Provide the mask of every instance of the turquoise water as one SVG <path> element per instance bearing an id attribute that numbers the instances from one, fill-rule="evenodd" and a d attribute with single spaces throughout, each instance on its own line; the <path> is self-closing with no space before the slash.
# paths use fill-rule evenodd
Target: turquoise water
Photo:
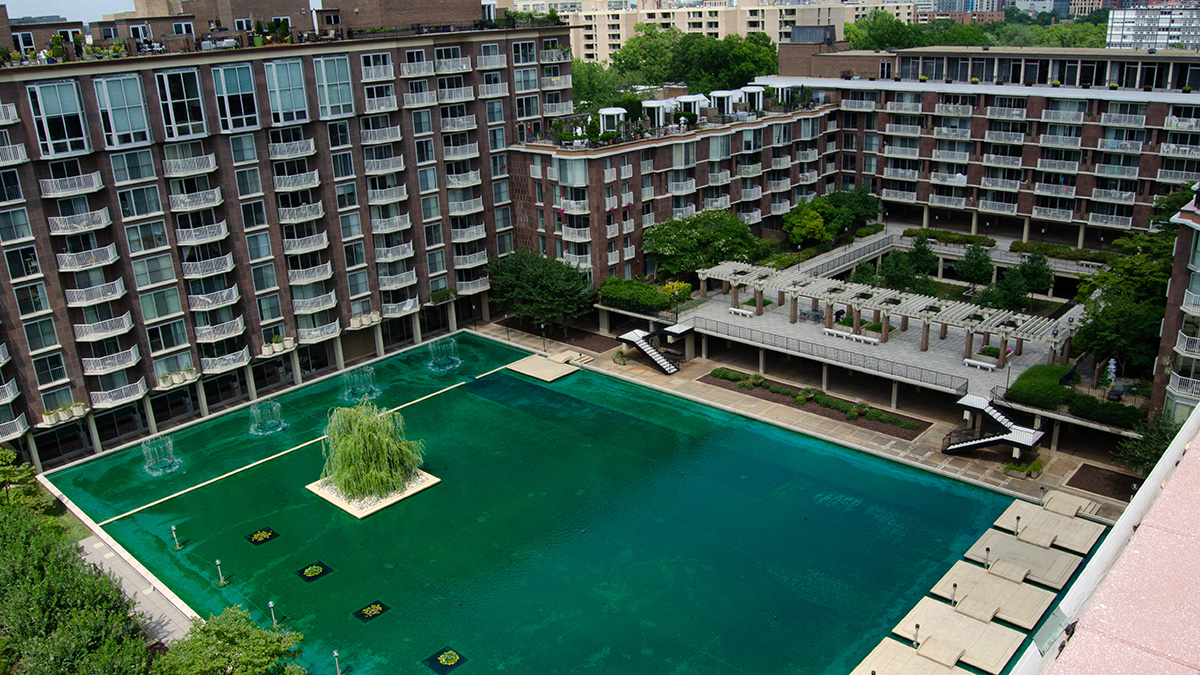
<path id="1" fill-rule="evenodd" d="M 203 616 L 239 602 L 268 624 L 267 600 L 289 627 L 305 633 L 305 664 L 317 672 L 331 671 L 334 648 L 353 673 L 425 672 L 421 661 L 448 645 L 467 657 L 463 672 L 505 671 L 547 673 L 848 673 L 984 531 L 1011 500 L 986 491 L 591 372 L 578 372 L 549 385 L 501 371 L 425 400 L 404 409 L 409 436 L 427 441 L 427 468 L 442 483 L 360 522 L 303 489 L 320 474 L 320 445 L 310 446 L 109 524 L 105 529 Z M 108 485 L 133 461 L 112 456 L 74 469 L 51 476 L 56 484 L 68 482 L 73 500 L 117 514 L 161 491 L 147 476 L 126 487 Z M 432 385 L 410 372 L 421 384 L 375 400 L 392 407 Z M 306 584 L 296 572 L 318 560 L 334 572 Z M 366 624 L 352 613 L 378 600 L 391 609 Z M 256 547 L 244 537 L 267 526 L 280 535 Z M 177 525 L 185 551 L 170 550 L 170 525 Z M 232 584 L 216 588 L 215 558 Z M 223 462 L 236 448 L 207 449 Z M 396 364 L 417 371 L 421 365 L 415 356 Z M 105 505 L 109 493 L 127 501 L 118 507 Z M 479 356 L 478 373 L 498 366 Z"/>

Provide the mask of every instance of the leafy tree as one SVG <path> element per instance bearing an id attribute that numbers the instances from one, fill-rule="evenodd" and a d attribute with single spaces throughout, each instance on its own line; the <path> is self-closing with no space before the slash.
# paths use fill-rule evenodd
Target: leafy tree
<path id="1" fill-rule="evenodd" d="M 685 34 L 675 27 L 662 29 L 656 24 L 641 23 L 635 26 L 635 34 L 626 41 L 619 50 L 612 55 L 612 66 L 618 74 L 624 75 L 642 84 L 661 85 L 666 82 L 676 66 L 673 61 L 677 54 L 676 47 Z"/>
<path id="2" fill-rule="evenodd" d="M 800 245 L 807 243 L 817 244 L 833 240 L 833 236 L 825 226 L 825 220 L 817 210 L 810 203 L 801 203 L 795 207 L 783 217 L 782 228 L 788 235 L 791 242 Z"/>
<path id="3" fill-rule="evenodd" d="M 1013 6 L 1005 8 L 1005 23 L 1027 24 L 1032 23 L 1033 19 L 1027 13 L 1020 10 Z"/>
<path id="4" fill-rule="evenodd" d="M 873 263 L 864 262 L 856 265 L 851 277 L 851 282 L 874 286 L 879 279 L 877 274 L 876 267 Z"/>
<path id="5" fill-rule="evenodd" d="M 990 283 L 994 273 L 994 267 L 989 254 L 986 249 L 976 244 L 969 247 L 966 252 L 963 259 L 956 264 L 956 270 L 959 277 L 963 280 L 973 285 L 981 285 Z"/>
<path id="6" fill-rule="evenodd" d="M 1145 301 L 1160 307 L 1160 316 L 1165 305 L 1166 286 L 1171 274 L 1175 233 L 1173 229 L 1150 234 L 1138 233 L 1116 239 L 1113 244 L 1120 254 L 1111 259 L 1108 268 L 1081 279 L 1076 301 L 1085 302 L 1098 291 L 1106 294 L 1110 288 L 1119 287 L 1131 293 L 1137 302 Z"/>
<path id="7" fill-rule="evenodd" d="M 573 97 L 577 110 L 582 113 L 592 113 L 603 107 L 610 107 L 621 101 L 619 90 L 627 84 L 627 78 L 618 73 L 615 69 L 605 67 L 604 63 L 585 62 L 575 58 L 572 62 L 572 77 Z M 632 120 L 638 118 L 626 118 Z"/>
<path id="8" fill-rule="evenodd" d="M 1048 293 L 1054 284 L 1054 274 L 1048 263 L 1045 253 L 1037 250 L 1027 255 L 1024 261 L 1017 267 L 1029 292 L 1044 294 Z"/>
<path id="9" fill-rule="evenodd" d="M 898 290 L 903 290 L 907 288 L 911 288 L 916 278 L 916 270 L 908 253 L 901 251 L 893 251 L 884 257 L 879 267 L 879 275 L 884 286 Z"/>
<path id="10" fill-rule="evenodd" d="M 1030 306 L 1027 282 L 1020 267 L 1008 270 L 998 281 L 995 285 L 995 305 L 1002 309 L 1017 312 L 1025 312 Z"/>
<path id="11" fill-rule="evenodd" d="M 1090 298 L 1084 303 L 1085 311 L 1080 325 L 1074 337 L 1075 343 L 1080 348 L 1094 352 L 1098 364 L 1115 357 L 1123 373 L 1130 367 L 1140 369 L 1150 367 L 1156 358 L 1159 339 L 1159 329 L 1164 310 L 1162 305 L 1139 297 L 1136 291 L 1119 285 L 1106 286 L 1097 297 Z"/>
<path id="12" fill-rule="evenodd" d="M 412 479 L 423 462 L 423 441 L 408 441 L 404 436 L 403 418 L 399 412 L 386 412 L 368 401 L 364 401 L 352 407 L 339 407 L 330 411 L 322 448 L 326 461 L 321 475 L 348 500 L 359 500 L 371 497 L 385 497 L 401 491 Z"/>
<path id="13" fill-rule="evenodd" d="M 1095 10 L 1084 16 L 1076 19 L 1076 23 L 1086 23 L 1106 26 L 1108 22 L 1110 10 L 1107 8 L 1103 8 Z"/>
<path id="14" fill-rule="evenodd" d="M 302 653 L 299 644 L 303 637 L 300 633 L 279 628 L 262 628 L 255 623 L 249 613 L 237 606 L 228 607 L 219 615 L 211 615 L 208 621 L 194 623 L 185 637 L 174 644 L 169 651 L 156 661 L 156 675 L 303 675 L 306 670 L 292 662 Z"/>
<path id="15" fill-rule="evenodd" d="M 1173 230 L 1175 226 L 1170 223 L 1170 219 L 1174 216 L 1195 197 L 1196 183 L 1188 183 L 1175 189 L 1167 195 L 1157 197 L 1155 201 L 1155 214 L 1149 218 L 1150 222 L 1162 228 L 1169 228 Z"/>
<path id="16" fill-rule="evenodd" d="M 1148 472 L 1156 465 L 1182 426 L 1166 414 L 1160 414 L 1150 420 L 1139 423 L 1133 429 L 1142 436 L 1139 440 L 1131 437 L 1122 439 L 1117 445 L 1113 453 L 1121 463 L 1136 471 Z"/>
<path id="17" fill-rule="evenodd" d="M 642 234 L 645 254 L 655 260 L 659 271 L 670 278 L 690 274 L 701 268 L 709 267 L 723 261 L 739 261 L 748 262 L 756 258 L 761 251 L 761 245 L 753 236 L 748 225 L 732 212 L 721 210 L 709 210 L 688 218 L 667 220 Z"/>
<path id="18" fill-rule="evenodd" d="M 873 222 L 878 218 L 880 211 L 879 199 L 862 188 L 853 191 L 837 190 L 814 198 L 806 205 L 816 211 L 822 218 L 826 229 L 831 237 L 835 237 L 867 222 Z"/>
<path id="19" fill-rule="evenodd" d="M 926 46 L 927 43 L 921 27 L 903 22 L 890 13 L 882 10 L 874 10 L 866 17 L 846 26 L 844 38 L 850 43 L 850 49 L 862 50 L 894 48 L 901 49 Z"/>
<path id="20" fill-rule="evenodd" d="M 16 453 L 6 448 L 0 447 L 0 486 L 3 486 L 3 494 L 0 499 L 5 506 L 41 515 L 52 506 L 53 500 L 39 485 L 34 478 L 34 469 L 27 463 L 16 464 Z"/>
<path id="21" fill-rule="evenodd" d="M 595 289 L 585 273 L 566 263 L 543 256 L 531 249 L 521 248 L 502 258 L 490 260 L 487 269 L 490 281 L 491 297 L 503 311 L 541 325 L 556 324 L 566 327 L 569 322 L 591 311 L 595 296 Z"/>
<path id="22" fill-rule="evenodd" d="M 917 273 L 926 274 L 932 274 L 936 273 L 938 264 L 938 259 L 929 244 L 928 237 L 922 233 L 917 236 L 913 242 L 913 247 L 909 254 L 910 259 Z"/>

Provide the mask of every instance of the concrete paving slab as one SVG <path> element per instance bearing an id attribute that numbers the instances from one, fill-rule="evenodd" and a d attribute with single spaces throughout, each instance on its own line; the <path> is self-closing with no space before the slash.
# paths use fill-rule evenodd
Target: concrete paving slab
<path id="1" fill-rule="evenodd" d="M 1052 545 L 1077 553 L 1086 555 L 1104 532 L 1104 528 L 1101 524 L 1078 517 L 1069 517 L 1038 505 L 1016 500 L 994 523 L 995 528 L 1013 532 L 1017 524 L 1016 518 L 1019 517 L 1021 530 L 1017 535 L 1021 540 L 1045 547 Z M 1055 500 L 1060 507 L 1066 505 L 1068 511 L 1075 509 L 1073 504 L 1065 500 Z M 1067 500 L 1073 499 L 1067 494 Z"/>
<path id="2" fill-rule="evenodd" d="M 958 561 L 931 590 L 931 594 L 949 601 L 953 598 L 957 599 L 956 610 L 978 619 L 984 616 L 990 606 L 994 608 L 994 617 L 1027 630 L 1032 630 L 1050 606 L 1056 596 L 1053 592 L 1031 585 L 1012 580 L 1005 575 L 996 574 L 997 567 L 1002 574 L 1013 565 L 1002 562 L 995 564 L 988 570 L 965 561 Z M 988 615 L 985 620 L 991 620 L 993 616 Z"/>
<path id="3" fill-rule="evenodd" d="M 138 611 L 145 613 L 147 620 L 145 630 L 151 641 L 173 642 L 183 637 L 191 626 L 191 619 L 165 598 L 160 590 L 155 587 L 122 557 L 118 555 L 98 537 L 93 535 L 80 542 L 81 554 L 84 559 L 114 574 L 119 580 L 126 595 L 134 599 Z"/>
<path id="4" fill-rule="evenodd" d="M 1005 561 L 1029 569 L 1027 579 L 1061 591 L 1083 559 L 1079 556 L 1053 549 L 1044 548 L 1018 539 L 1011 534 L 993 529 L 985 533 L 967 552 L 963 557 L 987 566 L 996 561 Z"/>
<path id="5" fill-rule="evenodd" d="M 1046 495 L 1045 508 L 1049 511 L 1074 519 L 1080 512 L 1089 512 L 1095 508 L 1094 502 L 1082 497 L 1065 493 L 1060 491 L 1052 491 Z"/>
<path id="6" fill-rule="evenodd" d="M 919 654 L 915 648 L 890 638 L 885 638 L 851 673 L 851 675 L 915 675 L 968 675 L 968 671 L 953 666 L 947 667 Z"/>
<path id="7" fill-rule="evenodd" d="M 919 645 L 928 640 L 935 640 L 931 654 L 944 655 L 961 648 L 962 652 L 959 661 L 994 675 L 999 675 L 1020 646 L 1026 636 L 1018 631 L 993 623 L 979 621 L 957 612 L 950 605 L 926 596 L 916 605 L 893 630 L 894 634 L 909 640 L 915 640 Z M 919 635 L 915 627 L 920 624 Z"/>
<path id="8" fill-rule="evenodd" d="M 547 382 L 552 382 L 579 369 L 575 366 L 556 362 L 539 355 L 532 355 L 507 365 L 507 369 Z"/>

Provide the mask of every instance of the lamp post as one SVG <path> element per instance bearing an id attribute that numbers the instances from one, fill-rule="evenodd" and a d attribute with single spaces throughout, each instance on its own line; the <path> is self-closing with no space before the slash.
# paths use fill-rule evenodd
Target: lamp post
<path id="1" fill-rule="evenodd" d="M 273 626 L 278 626 L 274 610 L 275 605 L 273 601 L 269 601 L 268 605 L 270 612 Z"/>
<path id="2" fill-rule="evenodd" d="M 172 524 L 171 529 L 171 533 L 173 538 L 174 544 L 173 550 L 178 551 L 182 549 L 182 547 L 179 543 L 177 536 L 176 530 L 176 526 Z"/>
<path id="3" fill-rule="evenodd" d="M 547 343 L 545 333 L 545 324 L 540 324 L 541 335 L 543 340 L 543 352 L 547 352 Z"/>
<path id="4" fill-rule="evenodd" d="M 335 660 L 335 668 L 337 675 L 341 675 L 339 658 L 339 654 L 337 650 L 333 650 L 333 656 Z"/>
<path id="5" fill-rule="evenodd" d="M 223 574 L 221 567 L 221 562 L 219 559 L 215 559 L 215 564 L 217 568 L 219 579 L 218 583 L 218 587 L 222 587 L 226 586 L 228 582 L 224 579 Z"/>
<path id="6" fill-rule="evenodd" d="M 508 323 L 508 317 L 507 312 L 504 316 L 504 323 L 506 330 L 506 341 L 511 342 L 510 329 Z"/>

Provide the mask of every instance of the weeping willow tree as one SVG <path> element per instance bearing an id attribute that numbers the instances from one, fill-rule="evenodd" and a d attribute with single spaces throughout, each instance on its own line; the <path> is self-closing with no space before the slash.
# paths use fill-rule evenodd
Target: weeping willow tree
<path id="1" fill-rule="evenodd" d="M 346 498 L 354 500 L 391 495 L 401 490 L 412 479 L 423 462 L 423 441 L 408 441 L 404 436 L 403 419 L 399 412 L 386 412 L 371 403 L 364 401 L 352 407 L 335 408 L 330 413 L 322 448 L 326 460 L 321 478 L 326 479 Z"/>

